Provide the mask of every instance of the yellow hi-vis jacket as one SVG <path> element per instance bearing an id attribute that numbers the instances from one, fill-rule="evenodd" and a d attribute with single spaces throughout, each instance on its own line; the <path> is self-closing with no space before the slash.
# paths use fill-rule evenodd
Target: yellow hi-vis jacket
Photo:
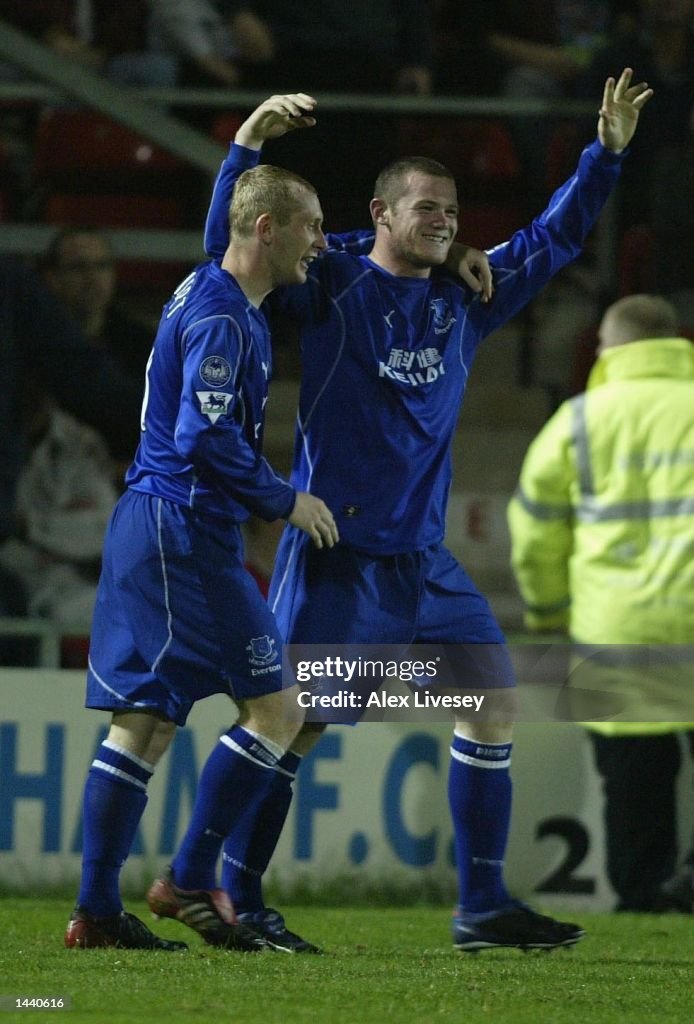
<path id="1" fill-rule="evenodd" d="M 525 458 L 518 487 L 508 511 L 514 573 L 527 607 L 526 624 L 531 630 L 566 629 L 573 640 L 586 644 L 694 644 L 694 344 L 683 338 L 643 340 L 608 349 L 601 354 L 589 378 L 587 392 L 564 402 L 532 443 Z M 688 683 L 694 688 L 694 664 Z"/>

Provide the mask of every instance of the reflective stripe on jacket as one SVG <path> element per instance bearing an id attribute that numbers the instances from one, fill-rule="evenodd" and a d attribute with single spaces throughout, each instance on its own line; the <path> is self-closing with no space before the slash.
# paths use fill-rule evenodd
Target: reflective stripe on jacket
<path id="1" fill-rule="evenodd" d="M 526 623 L 530 629 L 566 628 L 573 639 L 588 644 L 694 644 L 694 344 L 683 338 L 641 340 L 604 351 L 590 375 L 587 391 L 564 403 L 532 442 L 524 461 L 518 488 L 508 508 L 513 567 L 527 608 Z"/>

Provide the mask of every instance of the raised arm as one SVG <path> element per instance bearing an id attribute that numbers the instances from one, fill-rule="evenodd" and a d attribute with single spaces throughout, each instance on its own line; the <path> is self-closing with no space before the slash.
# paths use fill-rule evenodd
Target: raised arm
<path id="1" fill-rule="evenodd" d="M 228 212 L 235 182 L 244 170 L 257 165 L 264 142 L 270 139 L 278 138 L 290 131 L 314 126 L 317 120 L 309 113 L 316 105 L 315 99 L 307 94 L 273 95 L 257 107 L 242 124 L 238 130 L 229 154 L 220 167 L 214 186 L 205 226 L 204 243 L 205 252 L 210 256 L 219 258 L 223 256 L 229 243 L 229 231 Z"/>
<path id="2" fill-rule="evenodd" d="M 226 250 L 229 240 L 228 212 L 235 183 L 241 173 L 259 162 L 262 146 L 267 140 L 278 138 L 292 130 L 315 127 L 316 120 L 312 113 L 318 102 L 308 94 L 273 95 L 253 111 L 238 129 L 229 153 L 220 168 L 214 186 L 205 226 L 204 249 L 209 256 L 221 258 Z M 456 247 L 456 256 L 449 269 L 460 276 L 476 292 L 481 292 L 485 303 L 492 294 L 492 280 L 487 255 L 481 251 L 458 243 Z M 326 235 L 330 247 L 357 255 L 368 254 L 372 248 L 374 237 L 373 227 L 346 233 Z"/>
<path id="3" fill-rule="evenodd" d="M 632 70 L 627 67 L 616 82 L 611 77 L 606 80 L 598 122 L 598 138 L 582 152 L 576 172 L 550 198 L 547 208 L 526 227 L 515 233 L 510 240 L 495 247 L 489 253 L 496 289 L 494 301 L 485 310 L 477 310 L 472 314 L 483 319 L 483 333 L 487 334 L 505 322 L 528 303 L 560 269 L 577 257 L 619 177 L 626 149 L 636 129 L 640 112 L 654 92 L 644 83 L 631 86 Z"/>

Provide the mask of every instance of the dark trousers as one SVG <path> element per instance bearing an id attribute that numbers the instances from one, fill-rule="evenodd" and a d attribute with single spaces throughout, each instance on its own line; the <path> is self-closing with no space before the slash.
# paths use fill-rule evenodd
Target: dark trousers
<path id="1" fill-rule="evenodd" d="M 682 759 L 680 734 L 607 737 L 590 731 L 597 768 L 602 778 L 605 801 L 604 814 L 608 878 L 618 897 L 617 910 L 646 911 L 658 909 L 660 885 L 674 873 L 677 857 L 676 786 Z M 694 755 L 694 732 L 683 733 Z"/>

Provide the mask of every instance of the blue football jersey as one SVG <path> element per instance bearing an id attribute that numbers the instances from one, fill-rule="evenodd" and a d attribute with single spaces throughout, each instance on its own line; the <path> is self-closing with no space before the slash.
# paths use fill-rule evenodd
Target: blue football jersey
<path id="1" fill-rule="evenodd" d="M 290 514 L 295 500 L 295 489 L 272 469 L 261 453 L 265 407 L 272 367 L 269 331 L 265 314 L 251 305 L 234 278 L 215 260 L 198 266 L 178 287 L 164 308 L 147 367 L 140 442 L 125 481 L 130 488 L 167 499 L 195 510 L 243 522 L 252 512 L 270 521 Z"/>
<path id="2" fill-rule="evenodd" d="M 296 317 L 300 325 L 303 367 L 292 483 L 321 497 L 334 512 L 342 541 L 368 554 L 385 555 L 420 550 L 443 540 L 447 500 L 451 482 L 451 444 L 470 369 L 479 343 L 529 302 L 556 272 L 576 257 L 618 177 L 623 157 L 608 152 L 597 140 L 582 153 L 576 173 L 552 195 L 547 209 L 530 224 L 488 253 L 496 287 L 493 300 L 487 305 L 459 279 L 440 268 L 427 279 L 396 277 L 375 265 L 366 254 L 374 235 L 328 236 L 331 248 L 311 265 L 306 286 L 279 289 L 268 299 Z M 259 153 L 234 144 L 217 177 L 206 227 L 205 250 L 217 256 L 228 244 L 228 207 L 235 180 L 244 169 L 258 162 Z"/>

